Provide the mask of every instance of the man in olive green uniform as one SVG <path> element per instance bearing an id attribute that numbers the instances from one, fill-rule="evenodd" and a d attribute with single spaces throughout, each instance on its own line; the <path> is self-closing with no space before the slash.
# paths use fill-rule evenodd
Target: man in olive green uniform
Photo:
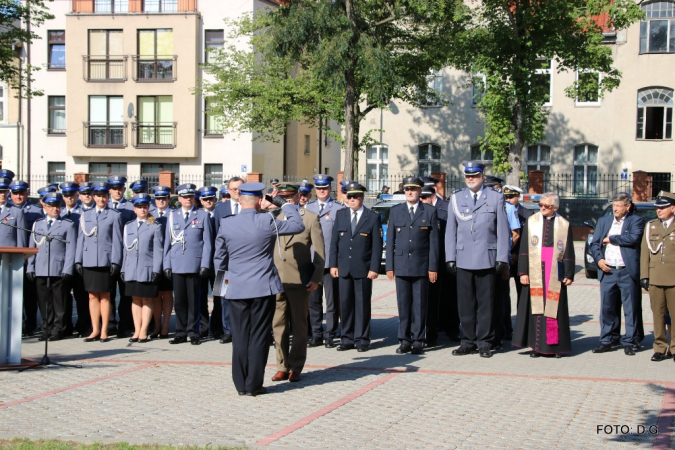
<path id="1" fill-rule="evenodd" d="M 661 191 L 657 197 L 655 204 L 658 218 L 651 221 L 646 225 L 641 251 L 640 278 L 640 283 L 643 288 L 649 291 L 651 306 L 653 313 L 654 333 L 655 337 L 654 346 L 654 354 L 650 360 L 657 362 L 670 358 L 666 356 L 669 345 L 671 353 L 675 353 L 675 339 L 671 333 L 670 343 L 667 342 L 665 321 L 666 313 L 669 311 L 671 317 L 675 317 L 675 198 L 675 194 Z"/>

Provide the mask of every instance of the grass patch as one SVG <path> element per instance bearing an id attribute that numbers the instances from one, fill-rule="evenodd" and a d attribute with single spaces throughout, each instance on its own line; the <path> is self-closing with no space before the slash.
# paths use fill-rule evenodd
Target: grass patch
<path id="1" fill-rule="evenodd" d="M 213 450 L 244 450 L 244 447 L 236 447 L 208 446 L 204 447 L 196 446 L 183 446 L 161 445 L 146 444 L 140 445 L 134 445 L 122 442 L 118 443 L 105 444 L 99 443 L 87 444 L 69 441 L 53 440 L 10 439 L 12 440 L 0 440 L 0 449 L 27 450 L 174 450 L 178 449 L 183 450 L 200 450 L 204 449 Z"/>

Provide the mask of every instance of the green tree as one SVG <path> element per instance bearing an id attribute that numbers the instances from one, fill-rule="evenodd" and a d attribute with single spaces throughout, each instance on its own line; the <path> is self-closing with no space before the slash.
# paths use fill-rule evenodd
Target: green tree
<path id="1" fill-rule="evenodd" d="M 274 139 L 283 133 L 288 122 L 294 120 L 315 125 L 321 117 L 333 120 L 344 126 L 345 178 L 353 178 L 356 174 L 358 152 L 375 141 L 368 135 L 359 139 L 359 124 L 374 108 L 386 108 L 393 99 L 401 99 L 414 105 L 442 101 L 428 85 L 429 70 L 442 68 L 455 36 L 468 18 L 468 10 L 460 0 L 291 0 L 278 8 L 243 18 L 231 24 L 234 31 L 231 37 L 236 43 L 221 50 L 213 62 L 205 66 L 205 71 L 213 75 L 216 81 L 203 83 L 201 93 L 215 100 L 211 112 L 221 118 L 224 130 L 228 132 L 256 132 L 262 139 Z"/>
<path id="2" fill-rule="evenodd" d="M 548 84 L 537 78 L 537 70 L 554 58 L 557 72 L 583 70 L 597 72 L 602 76 L 590 82 L 573 84 L 566 89 L 566 95 L 572 97 L 612 91 L 620 84 L 621 73 L 613 66 L 611 46 L 604 44 L 601 23 L 616 30 L 624 29 L 642 17 L 641 7 L 632 0 L 482 0 L 472 11 L 472 23 L 462 35 L 449 58 L 450 63 L 464 70 L 485 75 L 487 84 L 483 88 L 484 94 L 478 104 L 485 121 L 485 130 L 480 144 L 485 148 L 489 147 L 494 154 L 496 172 L 506 174 L 508 184 L 520 184 L 522 150 L 525 144 L 543 140 L 547 123 L 547 111 L 543 105 L 549 100 Z M 584 77 L 585 82 L 595 78 Z"/>
<path id="3" fill-rule="evenodd" d="M 10 84 L 14 90 L 23 91 L 22 97 L 41 95 L 41 91 L 27 88 L 28 80 L 32 81 L 32 73 L 40 68 L 32 65 L 20 65 L 17 47 L 30 43 L 41 38 L 31 30 L 41 26 L 47 20 L 55 18 L 49 12 L 42 0 L 31 0 L 23 2 L 19 0 L 0 0 L 0 78 Z M 30 30 L 26 25 L 30 23 Z"/>

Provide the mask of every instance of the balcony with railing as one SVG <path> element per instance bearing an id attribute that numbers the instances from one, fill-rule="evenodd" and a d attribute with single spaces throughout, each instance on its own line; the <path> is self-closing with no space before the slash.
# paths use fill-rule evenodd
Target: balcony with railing
<path id="1" fill-rule="evenodd" d="M 177 122 L 132 122 L 133 145 L 135 148 L 156 149 L 170 149 L 176 147 L 177 127 Z"/>
<path id="2" fill-rule="evenodd" d="M 134 81 L 141 82 L 172 82 L 177 80 L 177 55 L 150 57 L 135 55 L 132 56 L 134 64 Z"/>
<path id="3" fill-rule="evenodd" d="M 94 14 L 118 14 L 141 13 L 162 13 L 169 14 L 174 13 L 197 12 L 197 0 L 71 0 L 71 13 Z"/>
<path id="4" fill-rule="evenodd" d="M 92 82 L 123 82 L 127 80 L 126 66 L 127 56 L 91 56 L 85 55 L 83 58 L 83 77 L 85 81 Z"/>
<path id="5" fill-rule="evenodd" d="M 92 122 L 83 122 L 84 136 L 84 146 L 90 148 L 123 148 L 127 146 L 127 123 L 116 123 L 102 122 L 98 123 Z"/>

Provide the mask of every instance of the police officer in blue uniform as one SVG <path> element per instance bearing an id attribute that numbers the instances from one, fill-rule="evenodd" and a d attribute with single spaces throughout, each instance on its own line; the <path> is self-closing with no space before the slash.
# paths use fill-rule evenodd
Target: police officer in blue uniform
<path id="1" fill-rule="evenodd" d="M 497 278 L 508 268 L 509 232 L 503 197 L 498 191 L 483 186 L 483 180 L 485 165 L 476 161 L 463 162 L 467 188 L 457 190 L 451 195 L 446 234 L 446 252 L 447 270 L 457 276 L 457 281 L 459 314 L 463 332 L 461 345 L 451 353 L 458 356 L 479 352 L 480 356 L 488 358 L 492 356 L 490 345 L 494 337 L 494 329 L 492 324 L 493 306 Z"/>
<path id="2" fill-rule="evenodd" d="M 151 334 L 152 338 L 168 339 L 169 334 L 169 327 L 170 319 L 173 309 L 173 287 L 172 280 L 166 277 L 162 270 L 158 278 L 158 296 L 154 301 L 153 309 L 154 329 Z M 167 186 L 162 185 L 158 185 L 151 188 L 154 198 L 156 209 L 152 214 L 162 229 L 163 234 L 166 235 L 166 225 L 169 213 L 174 210 L 170 206 L 171 189 Z"/>
<path id="3" fill-rule="evenodd" d="M 340 209 L 336 214 L 330 250 L 330 272 L 339 282 L 339 295 L 341 318 L 341 342 L 337 348 L 338 352 L 356 348 L 360 352 L 368 351 L 370 343 L 372 281 L 377 278 L 382 254 L 382 228 L 379 214 L 363 206 L 365 187 L 356 182 L 351 182 L 347 188 L 347 208 Z"/>
<path id="4" fill-rule="evenodd" d="M 83 211 L 85 211 L 94 207 L 95 207 L 94 196 L 93 198 L 92 182 L 85 182 L 80 184 L 79 195 L 79 199 L 81 203 L 81 207 Z"/>
<path id="5" fill-rule="evenodd" d="M 278 220 L 270 213 L 260 213 L 265 184 L 252 182 L 240 185 L 241 214 L 225 218 L 216 238 L 214 264 L 216 271 L 228 271 L 229 284 L 224 297 L 230 302 L 232 318 L 233 346 L 232 361 L 232 374 L 234 385 L 240 395 L 256 396 L 266 392 L 263 383 L 265 367 L 268 357 L 271 338 L 270 331 L 275 310 L 276 296 L 284 290 L 272 257 L 278 237 L 304 232 L 304 225 L 296 207 L 278 196 L 273 199 L 275 205 L 281 208 L 287 220 Z"/>
<path id="6" fill-rule="evenodd" d="M 190 340 L 193 345 L 198 345 L 200 341 L 199 291 L 200 285 L 200 279 L 208 279 L 212 265 L 213 247 L 213 230 L 208 213 L 195 207 L 195 198 L 196 188 L 195 184 L 183 184 L 178 187 L 177 191 L 181 208 L 169 213 L 167 223 L 164 247 L 164 271 L 166 276 L 172 278 L 175 298 L 176 335 L 169 343 L 178 344 Z"/>
<path id="7" fill-rule="evenodd" d="M 231 333 L 228 328 L 227 338 L 223 334 L 223 318 L 221 298 L 214 296 L 212 313 L 209 322 L 208 307 L 208 300 L 209 288 L 213 289 L 213 284 L 215 280 L 215 272 L 212 270 L 208 279 L 203 279 L 200 290 L 200 310 L 201 314 L 200 333 L 204 338 L 208 337 L 209 328 L 214 339 L 220 339 L 224 341 L 223 343 L 231 342 Z M 198 189 L 197 193 L 202 204 L 203 210 L 208 213 L 214 230 L 215 226 L 214 210 L 217 203 L 217 188 L 213 186 L 205 186 Z M 229 309 L 227 320 L 229 327 Z M 215 239 L 215 232 L 213 236 Z"/>
<path id="8" fill-rule="evenodd" d="M 8 178 L 0 177 L 0 223 L 4 224 L 0 226 L 0 247 L 27 247 L 28 233 L 13 227 L 26 228 L 26 222 L 23 210 L 12 204 L 9 198 L 10 186 L 12 180 Z"/>
<path id="9" fill-rule="evenodd" d="M 422 354 L 425 341 L 427 303 L 429 283 L 436 283 L 439 263 L 439 224 L 436 209 L 419 201 L 423 183 L 421 179 L 410 176 L 403 179 L 406 202 L 391 207 L 387 232 L 386 259 L 386 269 L 389 280 L 395 280 L 399 315 L 399 326 L 398 337 L 400 344 L 395 353 L 402 354 L 407 353 Z"/>
<path id="10" fill-rule="evenodd" d="M 149 188 L 148 181 L 142 178 L 135 181 L 129 186 L 133 194 L 148 194 Z M 154 217 L 157 207 L 151 203 L 149 205 L 149 213 Z M 133 200 L 132 202 L 131 202 L 133 207 Z"/>
<path id="11" fill-rule="evenodd" d="M 8 169 L 0 169 L 0 178 L 6 178 L 10 180 L 11 183 L 15 177 L 15 173 Z"/>
<path id="12" fill-rule="evenodd" d="M 322 326 L 323 318 L 323 306 L 322 289 L 320 288 L 310 293 L 309 304 L 309 313 L 312 336 L 308 343 L 309 348 L 323 345 L 325 336 L 325 348 L 334 348 L 337 344 L 335 340 L 339 323 L 340 312 L 339 308 L 340 304 L 338 289 L 339 283 L 338 279 L 331 276 L 330 271 L 330 255 L 331 241 L 333 234 L 333 227 L 337 211 L 344 209 L 345 205 L 332 199 L 330 196 L 333 177 L 322 174 L 313 176 L 316 195 L 317 199 L 308 203 L 304 208 L 319 215 L 319 219 L 324 239 L 325 253 L 325 263 L 323 279 L 323 291 L 326 301 L 326 310 L 325 314 L 326 326 L 325 334 Z"/>
<path id="13" fill-rule="evenodd" d="M 27 266 L 28 277 L 30 281 L 35 283 L 38 296 L 38 301 L 42 319 L 41 325 L 43 332 L 41 340 L 57 341 L 62 339 L 66 332 L 66 322 L 71 319 L 67 316 L 66 303 L 66 285 L 72 277 L 75 259 L 76 225 L 72 220 L 60 216 L 61 209 L 64 205 L 62 196 L 58 193 L 49 193 L 43 199 L 46 205 L 46 216 L 35 222 L 32 230 L 43 235 L 33 234 L 30 241 L 30 247 L 38 248 L 38 254 L 30 256 Z M 49 242 L 44 234 L 58 239 Z"/>
<path id="14" fill-rule="evenodd" d="M 298 206 L 304 208 L 310 201 L 314 185 L 307 180 L 303 180 L 298 186 L 299 197 L 299 201 Z"/>
<path id="15" fill-rule="evenodd" d="M 54 192 L 58 192 L 58 185 L 56 186 L 49 185 L 49 186 L 42 187 L 37 190 L 41 209 L 43 217 L 45 215 L 43 210 L 45 205 L 42 200 L 47 193 Z"/>

